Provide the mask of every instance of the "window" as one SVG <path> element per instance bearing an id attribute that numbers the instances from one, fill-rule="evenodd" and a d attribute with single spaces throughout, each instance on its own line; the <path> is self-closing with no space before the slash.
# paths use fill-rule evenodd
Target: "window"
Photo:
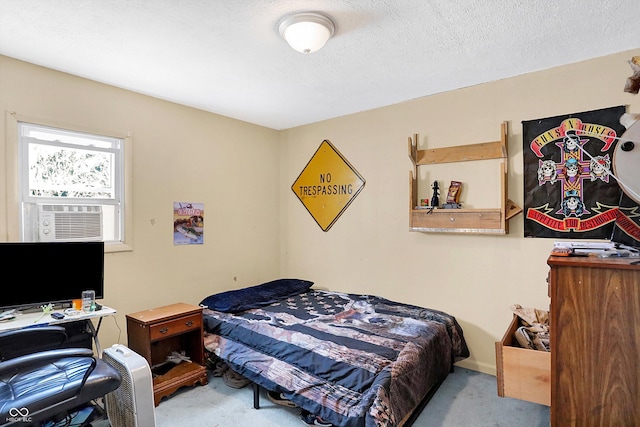
<path id="1" fill-rule="evenodd" d="M 124 138 L 80 132 L 18 121 L 18 163 L 21 241 L 84 241 L 99 240 L 108 243 L 124 243 Z"/>

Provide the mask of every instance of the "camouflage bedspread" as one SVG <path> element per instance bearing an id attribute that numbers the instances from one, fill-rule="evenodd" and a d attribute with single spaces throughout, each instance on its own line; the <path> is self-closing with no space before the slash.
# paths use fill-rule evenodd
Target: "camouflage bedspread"
<path id="1" fill-rule="evenodd" d="M 462 330 L 454 317 L 443 312 L 392 301 L 380 297 L 315 290 L 311 290 L 260 308 L 233 314 L 204 309 L 205 348 L 224 360 L 237 372 L 268 390 L 281 392 L 300 407 L 318 415 L 337 426 L 396 426 L 412 412 L 431 388 L 449 373 L 453 363 L 469 356 Z"/>

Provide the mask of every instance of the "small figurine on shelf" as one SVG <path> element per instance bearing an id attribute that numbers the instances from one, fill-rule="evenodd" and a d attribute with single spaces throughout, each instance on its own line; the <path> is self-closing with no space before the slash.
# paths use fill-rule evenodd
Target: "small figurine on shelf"
<path id="1" fill-rule="evenodd" d="M 439 189 L 438 182 L 434 180 L 432 187 L 433 191 L 433 195 L 431 199 L 431 206 L 434 207 L 438 207 L 440 203 L 439 200 Z"/>

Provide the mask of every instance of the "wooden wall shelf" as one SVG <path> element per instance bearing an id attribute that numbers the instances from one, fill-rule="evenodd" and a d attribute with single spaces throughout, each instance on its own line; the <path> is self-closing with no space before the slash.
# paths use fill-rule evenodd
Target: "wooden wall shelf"
<path id="1" fill-rule="evenodd" d="M 413 138 L 409 137 L 408 142 L 409 156 L 413 164 L 413 169 L 410 173 L 410 198 L 409 213 L 410 231 L 429 232 L 473 233 L 482 234 L 508 234 L 508 220 L 523 210 L 508 198 L 507 183 L 507 162 L 508 158 L 507 143 L 507 122 L 503 122 L 501 126 L 501 137 L 500 141 L 432 149 L 417 150 L 418 135 L 414 134 Z M 418 204 L 417 187 L 418 166 L 455 162 L 481 160 L 502 159 L 500 166 L 501 188 L 501 207 L 481 209 L 417 209 Z"/>

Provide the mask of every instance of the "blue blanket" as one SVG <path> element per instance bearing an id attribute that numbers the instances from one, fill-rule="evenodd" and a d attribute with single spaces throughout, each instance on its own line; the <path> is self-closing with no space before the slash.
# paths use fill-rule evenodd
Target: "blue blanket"
<path id="1" fill-rule="evenodd" d="M 454 317 L 443 312 L 392 301 L 376 296 L 349 294 L 311 289 L 259 308 L 233 313 L 225 313 L 208 309 L 204 310 L 206 349 L 224 360 L 237 372 L 268 390 L 280 392 L 304 409 L 319 416 L 338 427 L 399 426 L 418 406 L 429 390 L 449 373 L 454 362 L 470 356 L 461 328 Z"/>

